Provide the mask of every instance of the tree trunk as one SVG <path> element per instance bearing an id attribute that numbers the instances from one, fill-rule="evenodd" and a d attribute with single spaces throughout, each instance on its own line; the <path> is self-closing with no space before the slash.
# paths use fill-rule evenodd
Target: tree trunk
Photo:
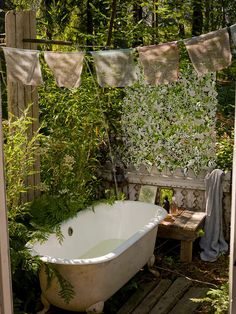
<path id="1" fill-rule="evenodd" d="M 46 35 L 47 39 L 51 40 L 52 38 L 53 30 L 52 32 L 53 28 L 53 22 L 52 17 L 50 12 L 51 6 L 52 1 L 50 0 L 44 0 L 44 4 L 42 3 L 41 5 L 45 13 L 45 18 L 47 22 Z"/>
<path id="2" fill-rule="evenodd" d="M 205 17 L 204 24 L 204 30 L 206 33 L 209 32 L 210 18 L 210 4 L 211 0 L 205 0 L 205 9 L 204 13 Z"/>
<path id="3" fill-rule="evenodd" d="M 157 44 L 158 38 L 158 20 L 157 11 L 158 5 L 158 1 L 153 0 L 153 19 L 152 23 L 153 29 L 154 30 L 153 32 L 152 41 L 153 39 L 153 44 Z"/>
<path id="4" fill-rule="evenodd" d="M 93 20 L 92 9 L 90 5 L 91 1 L 92 0 L 87 0 L 87 6 L 86 10 L 87 20 L 87 34 L 89 35 L 93 35 Z M 88 38 L 87 41 L 87 45 L 93 45 L 93 40 L 90 38 Z"/>
<path id="5" fill-rule="evenodd" d="M 222 10 L 222 25 L 221 25 L 223 28 L 227 26 L 228 24 L 228 23 L 226 15 L 226 4 L 224 0 L 221 0 Z"/>
<path id="6" fill-rule="evenodd" d="M 139 3 L 138 5 L 137 2 L 135 5 L 134 3 L 133 12 L 134 20 L 135 24 L 137 24 L 142 20 L 143 16 L 143 10 Z M 135 34 L 134 46 L 137 46 L 143 44 L 143 40 L 142 35 L 141 37 L 139 31 L 138 34 Z"/>
<path id="7" fill-rule="evenodd" d="M 201 34 L 203 29 L 203 22 L 202 5 L 202 0 L 193 0 L 192 4 L 193 8 L 192 25 L 192 36 L 197 36 Z"/>
<path id="8" fill-rule="evenodd" d="M 111 45 L 112 34 L 114 23 L 116 12 L 117 0 L 112 0 L 111 9 L 111 14 L 109 26 L 107 41 L 106 45 L 109 46 Z"/>
<path id="9" fill-rule="evenodd" d="M 185 28 L 184 24 L 180 23 L 179 22 L 178 28 L 179 26 L 179 37 L 181 38 L 185 38 Z"/>

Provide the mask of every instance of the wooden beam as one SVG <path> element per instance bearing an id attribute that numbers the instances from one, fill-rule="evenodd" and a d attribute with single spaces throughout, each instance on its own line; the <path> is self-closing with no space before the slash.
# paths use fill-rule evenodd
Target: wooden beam
<path id="1" fill-rule="evenodd" d="M 233 161 L 233 165 L 232 186 L 232 191 L 231 212 L 231 223 L 230 244 L 230 257 L 229 278 L 229 294 L 230 306 L 229 313 L 231 314 L 235 314 L 236 312 L 236 257 L 236 230 L 235 226 L 236 222 L 236 81 L 235 83 L 235 112 L 234 133 L 234 140 Z"/>
<path id="2" fill-rule="evenodd" d="M 9 246 L 8 223 L 7 217 L 6 196 L 6 192 L 4 172 L 3 144 L 2 121 L 2 109 L 1 88 L 0 84 L 0 205 L 1 203 L 0 210 L 0 314 L 13 314 L 12 295 L 11 272 L 9 250 Z"/>
<path id="3" fill-rule="evenodd" d="M 8 11 L 5 19 L 6 39 L 6 46 L 10 47 L 36 50 L 38 45 L 34 42 L 25 42 L 23 38 L 32 38 L 34 41 L 36 37 L 36 11 L 22 11 L 18 12 L 12 11 Z M 39 128 L 39 115 L 38 96 L 37 87 L 33 86 L 26 86 L 19 82 L 11 82 L 8 80 L 7 84 L 8 108 L 8 112 L 19 118 L 23 111 L 31 104 L 29 115 L 33 119 L 32 126 L 29 127 L 27 135 L 28 135 L 29 141 Z M 40 194 L 40 191 L 34 188 L 40 183 L 40 162 L 39 153 L 35 157 L 35 163 L 32 170 L 36 173 L 25 179 L 26 185 L 31 187 L 26 194 L 22 194 L 21 199 L 22 202 L 31 201 Z"/>
<path id="4" fill-rule="evenodd" d="M 109 27 L 107 41 L 107 46 L 110 46 L 111 44 L 112 34 L 114 23 L 115 18 L 116 14 L 117 0 L 112 0 L 111 9 L 111 15 L 109 25 Z"/>

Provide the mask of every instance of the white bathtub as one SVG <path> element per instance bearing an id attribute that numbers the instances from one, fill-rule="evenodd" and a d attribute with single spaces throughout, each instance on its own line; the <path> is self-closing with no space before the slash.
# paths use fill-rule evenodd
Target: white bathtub
<path id="1" fill-rule="evenodd" d="M 136 201 L 116 201 L 113 205 L 103 204 L 96 205 L 93 209 L 87 209 L 78 213 L 76 217 L 62 224 L 61 228 L 64 239 L 61 245 L 55 235 L 51 235 L 47 241 L 42 243 L 38 242 L 31 246 L 30 250 L 33 255 L 39 255 L 43 262 L 53 264 L 54 268 L 59 271 L 61 275 L 73 285 L 75 295 L 68 304 L 60 297 L 59 292 L 60 289 L 57 278 L 53 278 L 49 287 L 47 284 L 47 276 L 43 266 L 39 275 L 42 294 L 42 301 L 45 308 L 39 313 L 46 313 L 51 304 L 64 309 L 72 311 L 87 311 L 102 312 L 104 302 L 109 298 L 139 271 L 153 256 L 158 224 L 164 219 L 167 213 L 163 208 L 153 204 Z"/>

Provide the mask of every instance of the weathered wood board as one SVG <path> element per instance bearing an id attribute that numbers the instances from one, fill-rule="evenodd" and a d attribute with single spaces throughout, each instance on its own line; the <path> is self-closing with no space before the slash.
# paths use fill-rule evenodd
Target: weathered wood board
<path id="1" fill-rule="evenodd" d="M 154 306 L 160 299 L 171 285 L 172 284 L 171 280 L 166 279 L 162 279 L 158 285 L 153 289 L 139 305 L 132 313 L 133 314 L 140 314 L 149 313 Z"/>
<path id="2" fill-rule="evenodd" d="M 26 86 L 19 82 L 12 82 L 7 78 L 8 113 L 16 117 L 20 117 L 25 109 L 30 105 L 29 116 L 33 119 L 31 127 L 28 130 L 28 138 L 31 139 L 33 134 L 39 129 L 39 117 L 38 94 L 36 86 Z M 6 41 L 6 47 L 29 49 L 36 49 L 37 45 L 34 43 L 27 43 L 22 40 L 25 38 L 36 38 L 36 11 L 10 11 L 6 13 L 5 19 Z M 32 170 L 35 173 L 24 180 L 26 180 L 26 185 L 31 187 L 26 195 L 22 193 L 22 202 L 33 200 L 40 193 L 39 189 L 35 188 L 40 182 L 40 159 L 39 154 L 35 154 L 35 163 Z"/>
<path id="3" fill-rule="evenodd" d="M 207 294 L 208 288 L 202 287 L 191 287 L 187 292 L 179 301 L 175 306 L 169 313 L 170 314 L 185 314 L 194 313 L 197 309 L 199 307 L 199 303 L 195 302 L 190 299 L 192 299 L 197 298 L 195 299 L 202 298 Z"/>
<path id="4" fill-rule="evenodd" d="M 168 314 L 171 309 L 184 294 L 188 289 L 191 285 L 191 282 L 183 277 L 178 277 L 164 295 L 161 298 L 153 308 L 150 312 L 150 314 Z"/>

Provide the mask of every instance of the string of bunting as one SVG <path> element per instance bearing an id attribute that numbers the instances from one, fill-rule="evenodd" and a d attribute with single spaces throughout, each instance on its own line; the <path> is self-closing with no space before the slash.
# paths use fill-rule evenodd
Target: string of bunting
<path id="1" fill-rule="evenodd" d="M 139 47 L 132 49 L 124 49 L 97 51 L 89 51 L 92 55 L 96 72 L 98 84 L 102 87 L 108 86 L 115 87 L 122 87 L 131 85 L 138 80 L 138 68 L 134 61 L 134 51 L 138 52 L 139 60 L 142 66 L 146 83 L 151 85 L 166 84 L 178 80 L 179 64 L 179 57 L 178 41 L 155 45 Z M 209 72 L 213 72 L 221 70 L 230 66 L 232 57 L 230 46 L 230 35 L 236 48 L 236 23 L 228 28 L 225 28 L 188 39 L 183 40 L 193 66 L 199 76 L 201 76 Z M 40 51 L 7 47 L 1 47 L 4 52 L 9 80 L 15 82 L 20 82 L 26 85 L 33 85 L 35 86 L 43 84 L 42 76 L 39 58 Z M 43 51 L 45 61 L 51 70 L 59 87 L 76 88 L 80 86 L 81 82 L 81 75 L 83 67 L 85 52 L 81 51 L 73 52 L 59 52 Z"/>

